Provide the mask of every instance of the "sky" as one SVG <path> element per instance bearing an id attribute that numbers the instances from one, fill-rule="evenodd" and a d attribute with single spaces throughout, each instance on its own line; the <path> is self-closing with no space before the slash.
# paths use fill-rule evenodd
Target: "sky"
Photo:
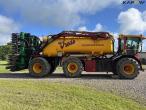
<path id="1" fill-rule="evenodd" d="M 95 31 L 97 32 L 102 31 L 106 31 L 112 33 L 117 39 L 118 34 L 142 34 L 146 36 L 146 0 L 134 0 L 134 4 L 127 3 L 129 4 L 123 4 L 123 2 L 128 2 L 133 0 L 100 0 L 102 1 L 96 0 L 41 0 L 0 0 L 0 45 L 6 44 L 10 39 L 11 33 L 18 32 L 28 32 L 34 35 L 41 36 L 47 35 L 50 34 L 56 34 L 64 30 L 68 30 L 91 31 Z M 146 42 L 145 40 L 143 47 L 144 47 L 144 51 L 146 51 Z M 144 1 L 144 3 L 139 5 L 138 1 Z"/>

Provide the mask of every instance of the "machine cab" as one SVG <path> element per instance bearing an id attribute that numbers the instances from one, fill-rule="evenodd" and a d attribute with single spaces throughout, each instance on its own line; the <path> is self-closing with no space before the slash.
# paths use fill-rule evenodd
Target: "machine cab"
<path id="1" fill-rule="evenodd" d="M 119 47 L 118 51 L 122 54 L 132 55 L 136 55 L 138 53 L 142 51 L 142 40 L 145 39 L 142 35 L 121 35 L 120 34 L 119 38 L 118 42 L 119 40 L 118 46 L 119 44 L 118 48 Z"/>

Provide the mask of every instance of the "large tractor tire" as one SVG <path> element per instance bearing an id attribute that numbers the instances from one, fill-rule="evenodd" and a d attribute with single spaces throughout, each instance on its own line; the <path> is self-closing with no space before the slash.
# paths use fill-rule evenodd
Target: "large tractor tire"
<path id="1" fill-rule="evenodd" d="M 66 58 L 63 62 L 63 70 L 66 77 L 73 78 L 81 76 L 81 73 L 83 69 L 82 61 L 81 63 L 80 59 L 73 57 L 68 57 L 70 58 Z"/>
<path id="2" fill-rule="evenodd" d="M 38 58 L 33 58 L 29 63 L 29 72 L 31 76 L 38 77 L 43 77 L 47 75 L 49 72 L 50 74 L 51 68 L 51 66 L 46 59 L 41 57 L 36 57 Z"/>
<path id="3" fill-rule="evenodd" d="M 117 63 L 116 67 L 116 71 L 120 78 L 123 79 L 135 79 L 133 78 L 137 77 L 138 73 L 139 75 L 139 70 L 137 62 L 133 59 L 129 58 L 124 58 L 120 59 Z"/>

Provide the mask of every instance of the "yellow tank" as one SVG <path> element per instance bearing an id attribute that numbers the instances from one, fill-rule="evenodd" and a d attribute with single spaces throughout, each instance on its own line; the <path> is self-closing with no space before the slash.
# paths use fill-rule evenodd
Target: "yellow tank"
<path id="1" fill-rule="evenodd" d="M 42 52 L 44 56 L 50 57 L 59 56 L 67 54 L 87 54 L 96 56 L 108 54 L 112 54 L 113 52 L 113 39 L 112 37 L 107 39 L 94 39 L 90 37 L 79 37 L 69 36 L 67 37 L 61 37 L 55 40 L 49 44 L 44 48 Z"/>

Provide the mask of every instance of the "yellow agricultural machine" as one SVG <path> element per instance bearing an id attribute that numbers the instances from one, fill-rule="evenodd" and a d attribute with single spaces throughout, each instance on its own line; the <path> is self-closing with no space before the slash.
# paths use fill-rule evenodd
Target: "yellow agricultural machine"
<path id="1" fill-rule="evenodd" d="M 142 40 L 145 39 L 143 35 L 119 35 L 118 42 L 118 48 L 115 53 L 114 46 L 115 44 L 113 36 L 107 32 L 89 32 L 69 31 L 64 31 L 60 33 L 55 35 L 49 35 L 43 38 L 42 42 L 38 37 L 30 35 L 29 33 L 12 33 L 12 47 L 13 53 L 9 57 L 9 66 L 6 68 L 14 71 L 20 70 L 28 68 L 31 76 L 38 77 L 43 77 L 54 72 L 57 66 L 62 66 L 64 73 L 66 77 L 79 77 L 83 71 L 90 72 L 113 72 L 113 74 L 117 75 L 121 78 L 128 79 L 133 79 L 138 75 L 140 70 L 143 70 L 139 57 L 139 53 L 142 49 Z"/>

